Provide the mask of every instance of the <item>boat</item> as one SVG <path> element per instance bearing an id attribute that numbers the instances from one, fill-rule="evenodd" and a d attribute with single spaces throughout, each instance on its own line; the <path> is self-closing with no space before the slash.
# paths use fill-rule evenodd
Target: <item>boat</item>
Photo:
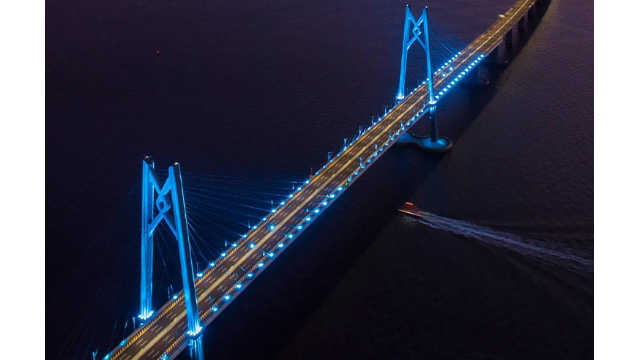
<path id="1" fill-rule="evenodd" d="M 402 213 L 415 217 L 419 218 L 424 217 L 430 215 L 430 213 L 419 208 L 415 205 L 414 204 L 409 202 L 405 202 L 398 210 Z"/>

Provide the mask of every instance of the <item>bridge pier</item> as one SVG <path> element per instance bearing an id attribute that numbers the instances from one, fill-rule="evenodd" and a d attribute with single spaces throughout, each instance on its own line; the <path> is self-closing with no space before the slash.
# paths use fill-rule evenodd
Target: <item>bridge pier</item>
<path id="1" fill-rule="evenodd" d="M 429 138 L 424 139 L 422 144 L 426 150 L 431 152 L 440 153 L 450 151 L 454 143 L 449 139 L 445 137 L 439 136 L 438 132 L 436 112 L 436 106 L 435 102 L 433 103 L 429 103 L 429 107 L 426 116 L 429 120 L 430 124 L 430 130 L 431 130 Z"/>
<path id="2" fill-rule="evenodd" d="M 525 27 L 525 18 L 524 16 L 519 20 L 518 25 L 518 30 L 519 32 L 523 32 Z"/>
<path id="3" fill-rule="evenodd" d="M 513 29 L 510 29 L 505 36 L 505 43 L 507 48 L 511 48 L 513 45 Z"/>
<path id="4" fill-rule="evenodd" d="M 431 153 L 442 153 L 450 151 L 453 147 L 453 143 L 448 137 L 439 136 L 438 132 L 436 114 L 436 108 L 435 103 L 430 106 L 425 116 L 429 119 L 431 132 L 429 136 L 424 136 L 416 135 L 411 132 L 407 132 L 398 139 L 397 144 L 407 144 L 415 145 L 424 150 Z"/>
<path id="5" fill-rule="evenodd" d="M 499 58 L 499 47 L 495 47 L 483 60 L 484 63 L 495 65 L 505 65 L 509 62 L 505 59 L 501 58 Z"/>
<path id="6" fill-rule="evenodd" d="M 480 74 L 479 70 L 479 66 L 475 66 L 469 71 L 467 75 L 463 78 L 462 83 L 469 86 L 476 86 L 480 87 L 489 85 L 489 80 L 485 77 L 481 77 Z"/>
<path id="7" fill-rule="evenodd" d="M 532 5 L 531 9 L 530 7 L 527 13 L 528 19 L 531 20 L 534 18 L 535 13 L 535 9 Z"/>

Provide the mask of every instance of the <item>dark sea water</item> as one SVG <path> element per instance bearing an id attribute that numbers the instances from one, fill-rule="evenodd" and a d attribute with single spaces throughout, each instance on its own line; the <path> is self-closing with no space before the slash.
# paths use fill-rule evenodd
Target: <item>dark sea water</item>
<path id="1" fill-rule="evenodd" d="M 526 238 L 593 262 L 593 3 L 576 0 L 554 0 L 521 35 L 516 32 L 514 50 L 500 54 L 510 60 L 508 67 L 483 70 L 493 82 L 488 88 L 457 87 L 438 106 L 441 133 L 454 140 L 454 150 L 444 155 L 426 154 L 412 147 L 394 147 L 370 169 L 204 332 L 206 359 L 593 359 L 593 268 L 582 271 L 517 250 L 514 243 Z M 138 218 L 130 218 L 131 229 L 111 228 L 124 206 L 138 212 L 136 195 L 130 195 L 140 182 L 140 162 L 145 153 L 153 154 L 160 169 L 179 159 L 183 171 L 257 178 L 303 178 L 326 161 L 326 152 L 340 148 L 343 139 L 393 101 L 398 81 L 404 2 L 396 1 L 138 1 L 47 1 L 46 60 L 47 359 L 91 359 L 90 351 L 99 343 L 102 356 L 119 341 L 101 330 L 91 334 L 92 322 L 113 324 L 118 308 L 136 308 L 138 275 L 134 270 L 123 278 L 119 301 L 95 310 L 86 304 L 103 297 L 99 284 L 114 273 L 121 258 L 135 265 L 139 251 Z M 428 4 L 433 32 L 449 44 L 469 43 L 488 28 L 513 1 L 434 0 L 430 3 L 412 3 L 415 10 Z M 407 200 L 459 227 L 462 222 L 486 233 L 464 233 L 408 219 L 396 211 Z M 413 85 L 426 73 L 418 50 L 409 61 L 407 85 Z M 414 131 L 427 133 L 428 125 L 423 118 Z"/>

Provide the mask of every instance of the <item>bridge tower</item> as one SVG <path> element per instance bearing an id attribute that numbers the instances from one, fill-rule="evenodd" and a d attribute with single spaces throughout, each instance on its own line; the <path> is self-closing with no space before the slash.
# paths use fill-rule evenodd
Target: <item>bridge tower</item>
<path id="1" fill-rule="evenodd" d="M 402 52 L 401 59 L 401 67 L 398 92 L 396 98 L 397 101 L 402 101 L 405 97 L 405 91 L 406 69 L 409 48 L 417 41 L 422 46 L 426 53 L 427 57 L 427 67 L 429 74 L 431 65 L 429 60 L 428 31 L 426 20 L 426 6 L 423 11 L 422 15 L 416 20 L 412 14 L 410 5 L 406 5 Z M 425 38 L 424 42 L 419 36 L 424 32 Z M 424 31 L 423 32 L 420 28 L 423 24 Z"/>
<path id="2" fill-rule="evenodd" d="M 405 98 L 405 90 L 406 68 L 408 52 L 410 48 L 416 41 L 422 46 L 426 53 L 427 71 L 427 80 L 429 91 L 429 98 L 427 116 L 430 122 L 431 132 L 430 137 L 421 141 L 421 145 L 428 150 L 434 152 L 444 152 L 450 150 L 452 146 L 452 141 L 445 137 L 439 137 L 438 132 L 436 113 L 436 102 L 434 98 L 433 81 L 433 77 L 430 46 L 427 7 L 424 7 L 421 16 L 416 20 L 412 14 L 410 6 L 406 5 L 404 30 L 399 87 L 396 99 L 399 102 Z M 420 37 L 424 31 L 424 42 Z M 423 31 L 420 28 L 422 25 Z"/>
<path id="3" fill-rule="evenodd" d="M 181 174 L 179 163 L 174 163 L 168 170 L 168 178 L 162 185 L 154 169 L 154 161 L 150 156 L 146 156 L 143 161 L 142 208 L 141 263 L 141 290 L 140 299 L 141 311 L 139 317 L 143 321 L 148 319 L 152 314 L 153 244 L 154 230 L 163 219 L 177 239 L 183 284 L 183 290 L 187 314 L 188 332 L 190 336 L 197 336 L 201 329 L 198 310 L 197 298 L 188 229 Z"/>

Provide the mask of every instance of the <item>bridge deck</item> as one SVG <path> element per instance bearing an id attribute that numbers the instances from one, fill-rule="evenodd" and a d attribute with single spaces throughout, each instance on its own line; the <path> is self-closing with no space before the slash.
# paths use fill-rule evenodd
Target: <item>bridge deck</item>
<path id="1" fill-rule="evenodd" d="M 196 281 L 200 316 L 204 325 L 209 324 L 226 306 L 230 300 L 225 300 L 225 296 L 235 297 L 299 234 L 328 206 L 338 197 L 347 182 L 352 183 L 405 132 L 425 113 L 429 87 L 422 85 L 409 95 L 386 115 L 331 161 L 299 191 L 265 221 L 221 258 Z M 177 299 L 165 304 L 150 321 L 127 338 L 125 345 L 113 349 L 111 358 L 120 360 L 159 359 L 166 353 L 171 359 L 187 346 L 188 340 L 185 336 L 186 328 L 186 314 L 184 300 L 181 294 Z M 518 0 L 513 7 L 488 30 L 466 48 L 445 68 L 434 72 L 434 90 L 439 99 L 487 54 L 501 42 L 503 37 L 519 21 L 536 0 Z"/>

